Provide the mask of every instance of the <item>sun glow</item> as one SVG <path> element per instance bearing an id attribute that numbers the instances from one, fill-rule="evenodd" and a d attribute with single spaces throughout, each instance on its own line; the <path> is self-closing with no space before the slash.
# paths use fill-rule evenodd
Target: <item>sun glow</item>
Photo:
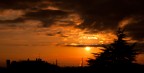
<path id="1" fill-rule="evenodd" d="M 87 51 L 90 51 L 92 49 L 89 47 L 85 47 L 86 52 Z"/>

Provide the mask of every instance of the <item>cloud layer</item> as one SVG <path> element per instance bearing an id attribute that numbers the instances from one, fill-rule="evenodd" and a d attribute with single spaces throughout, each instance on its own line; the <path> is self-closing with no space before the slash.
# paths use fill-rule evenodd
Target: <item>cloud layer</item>
<path id="1" fill-rule="evenodd" d="M 30 28 L 48 28 L 52 29 L 51 26 L 56 28 L 61 27 L 65 27 L 69 26 L 82 30 L 86 30 L 88 31 L 84 33 L 89 33 L 89 34 L 93 33 L 98 33 L 104 31 L 104 32 L 116 30 L 119 27 L 127 28 L 126 29 L 130 37 L 134 40 L 143 40 L 144 32 L 143 33 L 144 29 L 143 30 L 144 24 L 144 4 L 143 6 L 144 1 L 142 0 L 5 0 L 0 2 L 0 26 L 1 28 L 8 27 L 18 27 L 23 28 L 21 27 Z M 65 33 L 61 32 L 58 32 L 61 30 L 57 29 L 57 31 L 53 32 L 59 34 L 64 37 L 68 37 Z M 42 32 L 46 32 L 46 35 L 50 36 L 54 36 L 55 35 L 51 33 L 47 33 L 47 30 Z M 64 29 L 63 29 L 63 30 L 67 31 Z"/>
<path id="2" fill-rule="evenodd" d="M 144 17 L 144 4 L 143 6 L 144 1 L 142 0 L 62 0 L 56 1 L 58 0 L 51 0 L 54 1 L 55 6 L 57 6 L 63 9 L 73 10 L 79 13 L 84 20 L 84 22 L 80 25 L 78 27 L 83 29 L 88 28 L 93 31 L 94 30 L 105 30 L 109 29 L 112 30 L 118 27 L 120 23 L 126 27 L 128 32 L 132 35 L 134 39 L 138 39 L 141 38 L 141 39 L 143 38 L 139 36 L 143 36 L 144 33 L 142 31 L 144 30 L 142 29 L 144 26 L 141 24 L 144 24 L 143 22 L 144 20 L 143 15 Z M 137 32 L 138 34 L 134 33 Z"/>

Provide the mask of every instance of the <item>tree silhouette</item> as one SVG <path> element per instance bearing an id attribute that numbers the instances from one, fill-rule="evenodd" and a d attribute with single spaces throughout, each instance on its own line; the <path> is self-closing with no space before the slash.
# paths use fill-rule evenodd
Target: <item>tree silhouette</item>
<path id="1" fill-rule="evenodd" d="M 127 43 L 127 41 L 123 39 L 127 36 L 126 35 L 124 32 L 124 29 L 119 28 L 116 34 L 117 35 L 117 39 L 115 40 L 114 41 L 114 42 L 106 46 L 103 46 L 105 49 L 104 48 L 102 53 L 93 53 L 93 54 L 95 58 L 96 59 L 93 59 L 89 58 L 88 63 L 89 66 L 103 66 L 103 67 L 115 65 L 123 65 L 132 64 L 132 63 L 135 59 L 135 57 L 138 53 L 137 52 L 134 48 L 134 47 L 136 43 L 131 44 Z"/>

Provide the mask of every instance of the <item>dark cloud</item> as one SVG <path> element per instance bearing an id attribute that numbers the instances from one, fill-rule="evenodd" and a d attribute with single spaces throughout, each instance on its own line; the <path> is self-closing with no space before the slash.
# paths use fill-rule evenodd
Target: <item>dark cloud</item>
<path id="1" fill-rule="evenodd" d="M 94 28 L 94 27 L 98 29 L 107 28 L 112 28 L 112 25 L 114 29 L 117 25 L 118 25 L 119 21 L 123 19 L 125 17 L 135 14 L 143 14 L 144 10 L 142 9 L 144 9 L 143 0 L 63 0 L 57 1 L 58 0 L 53 0 L 51 1 L 56 1 L 56 7 L 57 6 L 59 6 L 64 9 L 68 9 L 75 10 L 80 13 L 85 20 L 85 22 L 81 25 L 79 26 L 82 28 L 88 28 L 86 27 Z M 97 23 L 93 25 L 92 25 L 95 21 Z"/>
<path id="2" fill-rule="evenodd" d="M 81 16 L 84 20 L 84 22 L 80 25 L 78 27 L 83 29 L 87 28 L 93 31 L 93 30 L 100 31 L 110 29 L 110 30 L 114 30 L 118 28 L 120 22 L 126 17 L 136 16 L 139 15 L 143 17 L 144 17 L 144 1 L 142 0 L 50 0 L 52 1 L 56 4 L 54 5 L 57 6 L 61 8 L 62 9 L 73 10 L 80 14 Z M 131 25 L 131 24 L 124 27 L 130 27 L 127 30 L 129 31 L 131 36 L 133 36 L 134 39 L 143 39 L 142 34 L 143 36 L 143 32 L 142 32 L 144 29 L 142 29 L 144 26 L 142 25 L 143 23 L 143 21 L 142 21 L 138 23 L 135 23 L 135 25 Z M 137 18 L 137 22 L 138 21 L 144 18 Z"/>
<path id="3" fill-rule="evenodd" d="M 18 18 L 14 20 L 0 20 L 1 25 L 2 24 L 9 23 L 19 23 L 24 21 L 26 19 L 20 18 Z"/>
<path id="4" fill-rule="evenodd" d="M 137 40 L 142 41 L 142 39 L 144 39 L 143 35 L 144 37 L 144 17 L 140 16 L 139 18 L 138 16 L 136 20 L 140 20 L 138 22 L 130 24 L 126 26 L 126 30 L 130 33 L 128 34 L 133 37 L 133 39 Z"/>
<path id="5" fill-rule="evenodd" d="M 1 1 L 0 2 L 0 6 L 1 8 L 0 9 L 31 9 L 43 7 L 50 5 L 46 3 L 42 3 L 47 0 L 3 0 Z"/>
<path id="6" fill-rule="evenodd" d="M 20 18 L 13 20 L 0 20 L 0 25 L 6 26 L 9 27 L 16 27 L 20 25 L 18 24 L 24 22 L 24 19 Z"/>
<path id="7" fill-rule="evenodd" d="M 47 27 L 52 25 L 56 20 L 57 22 L 59 18 L 60 19 L 67 16 L 69 14 L 66 11 L 78 13 L 84 21 L 84 22 L 77 26 L 79 28 L 84 29 L 86 28 L 92 31 L 96 31 L 111 30 L 116 30 L 119 25 L 119 24 L 124 18 L 129 17 L 133 18 L 138 15 L 142 17 L 144 17 L 144 1 L 142 0 L 4 0 L 0 1 L 0 8 L 1 10 L 6 9 L 13 9 L 24 10 L 27 12 L 22 18 L 18 18 L 14 20 L 12 20 L 0 21 L 1 23 L 12 22 L 20 22 L 24 20 L 38 20 L 43 22 L 43 27 Z M 131 36 L 133 36 L 134 39 L 143 39 L 143 32 L 142 32 L 144 29 L 141 29 L 144 27 L 143 24 L 144 18 L 138 18 L 136 19 L 137 21 L 141 20 L 140 22 L 131 24 L 128 24 L 125 26 L 129 32 Z M 50 6 L 58 7 L 60 9 L 58 10 L 44 10 L 42 9 L 47 7 Z M 66 21 L 59 21 L 65 23 L 64 22 L 71 24 L 73 24 L 72 22 Z M 27 11 L 28 9 L 28 13 Z M 66 26 L 65 24 L 64 26 Z"/>
<path id="8" fill-rule="evenodd" d="M 69 13 L 59 10 L 39 10 L 37 11 L 36 11 L 32 12 L 34 11 L 28 12 L 24 15 L 16 19 L 12 20 L 0 20 L 0 22 L 1 24 L 12 23 L 21 23 L 27 20 L 34 20 L 41 21 L 43 23 L 42 27 L 47 27 L 51 26 L 54 22 L 59 21 L 59 19 L 66 17 L 68 14 Z M 16 26 L 14 25 L 13 25 L 11 26 Z M 20 24 L 16 24 L 18 25 Z"/>
<path id="9" fill-rule="evenodd" d="M 69 13 L 61 10 L 46 9 L 44 9 L 49 7 L 53 3 L 48 0 L 3 0 L 5 1 L 0 1 L 0 11 L 5 11 L 5 12 L 9 10 L 14 10 L 12 11 L 20 10 L 24 12 L 25 14 L 20 17 L 18 17 L 12 20 L 12 17 L 11 20 L 6 17 L 5 18 L 7 18 L 7 20 L 0 20 L 1 25 L 2 24 L 11 23 L 20 23 L 25 21 L 26 20 L 37 20 L 42 22 L 43 23 L 42 27 L 48 27 L 55 23 L 57 21 L 58 21 L 63 18 L 67 16 L 68 14 Z M 4 19 L 4 15 L 3 17 Z M 70 21 L 69 23 L 71 23 Z M 13 24 L 12 25 L 13 27 Z"/>
<path id="10" fill-rule="evenodd" d="M 66 45 L 64 46 L 73 47 L 88 47 L 86 46 L 93 47 L 101 47 L 105 45 L 83 45 L 77 44 L 79 45 Z"/>
<path id="11" fill-rule="evenodd" d="M 26 19 L 30 19 L 39 20 L 43 22 L 43 24 L 44 22 L 43 27 L 47 27 L 51 25 L 56 21 L 67 16 L 68 14 L 69 13 L 59 10 L 40 10 L 36 12 L 30 12 L 25 15 Z"/>
<path id="12" fill-rule="evenodd" d="M 55 32 L 48 32 L 47 35 L 50 36 L 55 36 L 64 37 L 65 38 L 70 36 L 64 34 L 63 32 L 59 31 Z"/>

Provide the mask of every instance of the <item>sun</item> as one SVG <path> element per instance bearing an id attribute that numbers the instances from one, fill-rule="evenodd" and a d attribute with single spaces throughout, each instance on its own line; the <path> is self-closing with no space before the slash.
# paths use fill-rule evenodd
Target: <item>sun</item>
<path id="1" fill-rule="evenodd" d="M 87 51 L 90 51 L 92 49 L 89 47 L 85 47 L 86 52 Z"/>

